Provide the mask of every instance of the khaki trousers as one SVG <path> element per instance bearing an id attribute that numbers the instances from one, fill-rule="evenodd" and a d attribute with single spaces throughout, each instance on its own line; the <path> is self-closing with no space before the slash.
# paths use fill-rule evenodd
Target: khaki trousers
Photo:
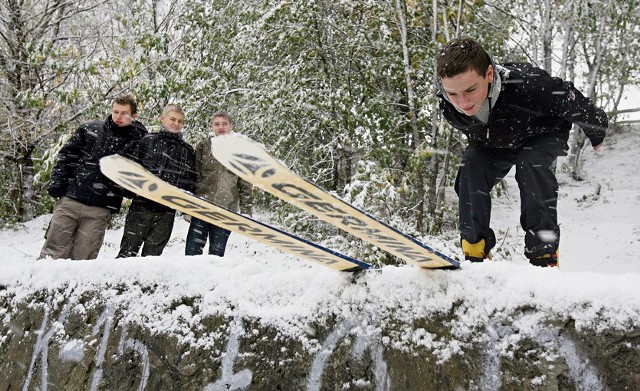
<path id="1" fill-rule="evenodd" d="M 108 208 L 86 205 L 68 197 L 62 197 L 54 208 L 53 214 L 45 235 L 45 242 L 40 254 L 39 259 L 50 257 L 54 259 L 71 259 L 76 260 L 95 259 L 99 253 L 110 218 L 110 212 Z"/>

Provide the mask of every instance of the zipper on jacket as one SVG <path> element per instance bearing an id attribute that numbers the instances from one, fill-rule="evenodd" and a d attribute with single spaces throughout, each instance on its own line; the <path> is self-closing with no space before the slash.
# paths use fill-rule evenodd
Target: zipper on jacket
<path id="1" fill-rule="evenodd" d="M 491 121 L 492 111 L 492 98 L 490 95 L 488 98 L 489 110 L 489 114 L 487 120 L 487 124 L 485 125 L 487 129 L 486 132 L 486 140 L 488 140 L 490 135 L 490 127 L 489 125 Z"/>

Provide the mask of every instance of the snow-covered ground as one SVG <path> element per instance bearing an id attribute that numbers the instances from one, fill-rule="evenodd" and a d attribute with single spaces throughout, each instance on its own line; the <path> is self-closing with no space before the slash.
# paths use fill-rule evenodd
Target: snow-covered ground
<path id="1" fill-rule="evenodd" d="M 561 231 L 560 259 L 562 272 L 585 272 L 589 271 L 606 274 L 640 273 L 640 174 L 640 161 L 635 153 L 640 141 L 640 131 L 629 131 L 622 134 L 609 135 L 600 150 L 595 153 L 590 146 L 582 153 L 585 158 L 584 169 L 586 180 L 579 182 L 574 181 L 563 167 L 567 165 L 568 158 L 563 157 L 558 160 L 558 179 L 560 186 L 558 212 Z M 492 220 L 498 243 L 504 242 L 503 246 L 516 254 L 510 254 L 509 261 L 523 264 L 527 262 L 522 253 L 524 233 L 519 225 L 519 193 L 512 171 L 508 177 L 508 195 L 495 200 Z M 504 259 L 499 245 L 497 251 L 498 259 Z"/>
<path id="2" fill-rule="evenodd" d="M 574 183 L 565 172 L 558 175 L 561 185 L 559 213 L 562 226 L 561 267 L 556 269 L 535 268 L 527 264 L 522 252 L 522 233 L 518 223 L 519 205 L 518 193 L 511 176 L 509 195 L 496 200 L 493 220 L 499 244 L 493 261 L 482 264 L 464 264 L 461 271 L 428 271 L 409 266 L 391 267 L 354 276 L 305 262 L 232 233 L 226 258 L 207 256 L 183 257 L 187 223 L 177 218 L 172 238 L 162 257 L 115 259 L 123 228 L 108 232 L 98 259 L 89 261 L 47 260 L 36 261 L 50 216 L 42 216 L 15 229 L 0 231 L 0 293 L 18 300 L 38 290 L 44 289 L 64 296 L 99 289 L 105 298 L 126 303 L 131 322 L 143 318 L 149 328 L 170 329 L 178 326 L 155 308 L 168 308 L 173 301 L 183 297 L 199 297 L 200 316 L 209 313 L 224 313 L 232 306 L 238 315 L 256 317 L 267 323 L 277 324 L 283 332 L 301 319 L 311 319 L 328 316 L 347 317 L 359 311 L 368 311 L 369 315 L 382 320 L 391 314 L 397 318 L 417 318 L 439 310 L 447 311 L 455 302 L 467 301 L 463 330 L 487 321 L 490 316 L 528 305 L 547 311 L 569 315 L 579 324 L 587 325 L 597 320 L 615 327 L 640 326 L 640 185 L 640 161 L 636 152 L 640 139 L 639 131 L 610 135 L 599 153 L 585 152 L 587 180 Z M 138 292 L 140 286 L 157 286 L 155 294 L 148 295 Z M 182 321 L 197 323 L 198 319 L 189 319 L 191 312 L 183 310 Z M 453 244 L 442 250 L 457 257 L 452 251 L 457 247 Z M 130 293 L 110 288 L 128 286 Z M 441 249 L 437 241 L 431 246 Z"/>

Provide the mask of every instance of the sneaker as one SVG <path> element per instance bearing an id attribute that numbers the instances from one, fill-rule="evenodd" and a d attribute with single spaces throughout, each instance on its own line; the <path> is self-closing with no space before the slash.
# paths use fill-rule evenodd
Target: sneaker
<path id="1" fill-rule="evenodd" d="M 461 243 L 463 252 L 466 260 L 473 262 L 483 262 L 485 258 L 491 259 L 491 254 L 486 250 L 485 245 L 485 240 L 483 239 L 476 243 L 471 243 L 464 239 L 462 239 Z"/>
<path id="2" fill-rule="evenodd" d="M 530 259 L 530 263 L 535 266 L 542 267 L 559 267 L 559 253 L 558 249 L 555 253 L 551 254 L 545 254 L 539 257 L 534 258 Z"/>

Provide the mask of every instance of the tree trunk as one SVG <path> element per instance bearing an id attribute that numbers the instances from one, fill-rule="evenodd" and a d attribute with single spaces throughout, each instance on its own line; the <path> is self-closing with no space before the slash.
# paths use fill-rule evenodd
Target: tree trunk
<path id="1" fill-rule="evenodd" d="M 404 4 L 403 0 L 396 0 L 396 13 L 398 25 L 400 33 L 403 56 L 403 62 L 405 74 L 406 95 L 408 106 L 408 113 L 412 134 L 413 141 L 410 143 L 409 147 L 414 154 L 418 153 L 418 149 L 420 137 L 417 122 L 417 114 L 415 104 L 415 95 L 413 83 L 410 54 L 408 44 L 408 37 Z M 423 232 L 424 228 L 425 210 L 424 206 L 425 192 L 424 173 L 419 164 L 418 166 L 416 176 L 417 197 L 419 201 L 416 210 L 416 228 L 419 232 Z M 427 198 L 431 201 L 431 196 Z"/>
<path id="2" fill-rule="evenodd" d="M 604 53 L 606 45 L 602 44 L 604 36 L 605 14 L 603 11 L 599 17 L 598 23 L 599 27 L 598 34 L 595 38 L 594 47 L 595 52 L 593 61 L 589 61 L 588 56 L 588 52 L 585 44 L 583 44 L 583 49 L 589 70 L 589 85 L 586 96 L 595 101 L 595 88 L 598 77 L 598 74 L 604 60 Z M 571 147 L 573 148 L 570 154 L 571 174 L 575 180 L 583 180 L 584 176 L 582 172 L 582 168 L 581 155 L 587 145 L 587 138 L 582 130 L 574 129 L 573 135 L 573 139 Z"/>
<path id="3" fill-rule="evenodd" d="M 442 168 L 442 172 L 438 186 L 436 204 L 437 209 L 435 210 L 433 222 L 430 226 L 429 233 L 435 234 L 440 232 L 444 223 L 444 212 L 440 206 L 445 202 L 445 192 L 447 181 L 447 174 L 449 170 L 450 158 L 452 151 L 451 151 L 453 143 L 453 131 L 447 132 L 446 149 L 444 152 L 444 158 Z"/>

